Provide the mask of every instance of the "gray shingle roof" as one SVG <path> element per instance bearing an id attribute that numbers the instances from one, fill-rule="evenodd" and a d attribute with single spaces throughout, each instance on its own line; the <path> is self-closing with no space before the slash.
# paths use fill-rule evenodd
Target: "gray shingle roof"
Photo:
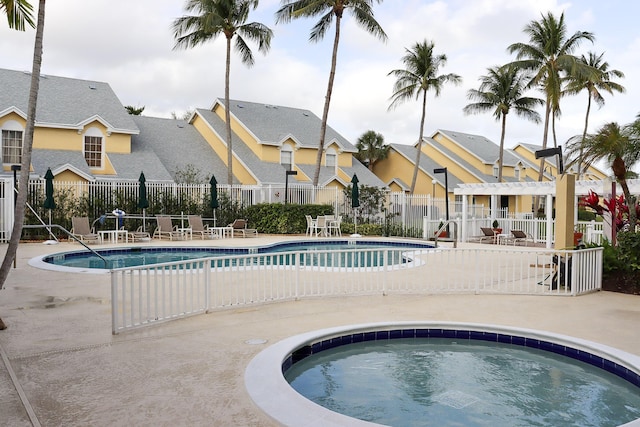
<path id="1" fill-rule="evenodd" d="M 54 150 L 34 149 L 32 152 L 32 162 L 33 172 L 43 178 L 48 168 L 55 170 L 66 165 L 70 165 L 79 171 L 90 177 L 92 174 L 83 156 L 82 152 L 67 150 Z"/>
<path id="2" fill-rule="evenodd" d="M 250 130 L 260 143 L 278 145 L 289 137 L 295 140 L 301 147 L 314 148 L 318 146 L 321 124 L 321 119 L 308 110 L 288 107 L 234 100 L 230 100 L 231 107 L 230 112 Z M 358 152 L 354 145 L 328 125 L 325 137 L 325 147 L 335 140 L 345 152 Z M 217 102 L 224 106 L 224 99 L 218 99 Z"/>
<path id="3" fill-rule="evenodd" d="M 108 83 L 52 76 L 42 75 L 40 79 L 36 117 L 36 126 L 42 126 L 79 128 L 89 120 L 99 117 L 112 131 L 117 132 L 134 134 L 138 133 L 138 129 L 133 121 L 111 88 Z M 31 74 L 23 72 L 4 69 L 0 69 L 0 112 L 14 108 L 26 115 L 30 88 Z"/>
<path id="4" fill-rule="evenodd" d="M 119 162 L 120 167 L 116 167 L 119 175 L 133 169 L 136 181 L 142 169 L 147 180 L 175 180 L 177 170 L 184 171 L 187 165 L 192 165 L 195 171 L 199 172 L 201 182 L 208 182 L 213 173 L 219 182 L 226 182 L 227 167 L 193 126 L 182 120 L 169 119 L 140 116 L 132 116 L 141 133 L 132 137 L 132 154 L 109 155 L 114 163 Z"/>
<path id="5" fill-rule="evenodd" d="M 285 180 L 285 168 L 279 163 L 261 161 L 255 154 L 236 134 L 232 132 L 232 140 L 233 150 L 236 155 L 254 175 L 260 184 L 282 184 Z M 385 184 L 359 162 L 353 158 L 353 166 L 350 168 L 340 167 L 347 175 L 352 175 L 355 171 L 363 185 L 385 187 Z M 197 109 L 196 112 L 211 126 L 221 139 L 225 140 L 225 123 L 218 115 L 209 110 Z M 334 168 L 329 167 L 322 167 L 320 171 L 319 183 L 323 185 L 337 178 Z M 311 179 L 315 171 L 315 165 L 296 164 L 297 167 Z M 247 129 L 253 132 L 246 122 Z M 280 120 L 290 120 L 284 117 Z M 234 102 L 244 104 L 243 102 L 233 101 Z M 295 182 L 298 184 L 303 184 L 303 182 Z M 272 119 L 276 119 L 275 115 Z"/>
<path id="6" fill-rule="evenodd" d="M 483 163 L 493 165 L 499 160 L 499 145 L 483 136 L 479 135 L 468 134 L 456 131 L 444 130 L 437 130 L 448 137 L 448 138 L 457 143 L 471 153 L 477 156 Z M 503 158 L 503 165 L 515 167 L 520 158 L 505 150 Z"/>

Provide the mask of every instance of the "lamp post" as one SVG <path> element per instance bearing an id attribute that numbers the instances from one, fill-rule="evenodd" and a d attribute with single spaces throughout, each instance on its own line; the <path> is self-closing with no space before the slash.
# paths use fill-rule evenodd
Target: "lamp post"
<path id="1" fill-rule="evenodd" d="M 285 180 L 285 199 L 284 203 L 287 204 L 288 202 L 288 180 L 290 175 L 294 175 L 293 176 L 297 175 L 298 172 L 294 170 L 288 170 L 286 171 Z"/>
<path id="2" fill-rule="evenodd" d="M 436 168 L 433 170 L 434 174 L 444 173 L 445 177 L 445 203 L 446 219 L 447 235 L 451 235 L 449 233 L 449 213 L 448 192 L 448 175 L 447 168 L 445 167 L 443 168 Z"/>

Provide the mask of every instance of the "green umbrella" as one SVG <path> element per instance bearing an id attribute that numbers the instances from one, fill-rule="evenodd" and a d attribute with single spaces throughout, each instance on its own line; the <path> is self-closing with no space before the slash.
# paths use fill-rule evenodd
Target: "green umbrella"
<path id="1" fill-rule="evenodd" d="M 352 208 L 356 208 L 360 206 L 359 198 L 359 194 L 358 183 L 359 181 L 356 174 L 354 174 L 352 180 L 351 179 L 352 187 L 351 194 Z"/>
<path id="2" fill-rule="evenodd" d="M 145 215 L 145 209 L 149 207 L 149 202 L 147 196 L 146 184 L 146 180 L 143 172 L 141 172 L 139 179 L 139 189 L 138 202 L 137 207 L 143 209 L 143 231 L 145 231 L 145 224 L 146 220 Z"/>
<path id="3" fill-rule="evenodd" d="M 44 177 L 45 179 L 45 199 L 43 207 L 50 210 L 56 207 L 53 195 L 54 190 L 53 183 L 54 176 L 52 172 L 49 167 Z"/>
<path id="4" fill-rule="evenodd" d="M 214 175 L 213 174 L 210 180 L 210 204 L 211 208 L 215 209 L 219 207 L 217 191 L 217 181 Z"/>
<path id="5" fill-rule="evenodd" d="M 354 174 L 351 181 L 352 184 L 351 195 L 352 208 L 354 209 L 354 232 L 353 237 L 360 237 L 357 233 L 357 214 L 355 211 L 356 208 L 360 206 L 359 198 L 359 194 L 358 183 L 359 181 L 356 174 Z"/>
<path id="6" fill-rule="evenodd" d="M 215 209 L 219 207 L 218 197 L 217 190 L 217 181 L 214 174 L 213 174 L 210 180 L 210 205 L 213 211 L 213 215 L 214 227 L 216 226 L 216 214 Z"/>

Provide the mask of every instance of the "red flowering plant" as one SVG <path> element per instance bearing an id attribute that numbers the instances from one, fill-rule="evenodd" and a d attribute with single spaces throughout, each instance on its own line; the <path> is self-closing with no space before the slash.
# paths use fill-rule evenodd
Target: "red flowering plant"
<path id="1" fill-rule="evenodd" d="M 619 231 L 629 222 L 629 208 L 623 195 L 610 199 L 604 198 L 601 205 L 600 202 L 600 196 L 592 190 L 590 190 L 589 194 L 581 199 L 579 204 L 582 206 L 587 207 L 595 211 L 595 213 L 602 216 L 605 212 L 608 213 L 615 212 L 615 219 L 616 230 Z M 635 206 L 636 214 L 640 217 L 640 206 L 636 202 Z"/>

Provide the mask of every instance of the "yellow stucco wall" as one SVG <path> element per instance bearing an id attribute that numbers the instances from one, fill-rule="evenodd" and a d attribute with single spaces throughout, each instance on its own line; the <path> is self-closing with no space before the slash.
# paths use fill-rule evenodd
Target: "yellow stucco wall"
<path id="1" fill-rule="evenodd" d="M 216 153 L 221 160 L 227 165 L 227 150 L 226 143 L 216 135 L 206 123 L 199 115 L 195 115 L 192 123 L 196 129 L 203 137 Z M 239 180 L 242 185 L 254 185 L 258 183 L 249 172 L 234 156 L 232 168 L 234 177 Z M 226 179 L 223 178 L 221 181 L 226 183 Z"/>

